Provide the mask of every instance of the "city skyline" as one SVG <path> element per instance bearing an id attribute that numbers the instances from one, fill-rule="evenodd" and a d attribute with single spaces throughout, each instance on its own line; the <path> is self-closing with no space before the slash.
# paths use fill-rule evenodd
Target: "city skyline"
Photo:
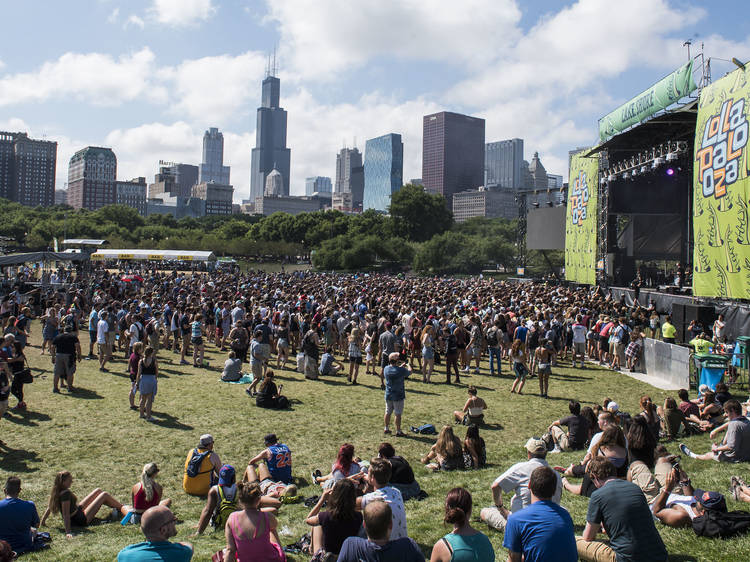
<path id="1" fill-rule="evenodd" d="M 404 2 L 384 2 L 366 9 L 341 12 L 331 0 L 320 0 L 312 14 L 302 0 L 232 3 L 214 0 L 106 1 L 87 3 L 75 0 L 65 4 L 51 3 L 41 13 L 30 3 L 11 3 L 3 8 L 8 20 L 34 23 L 10 27 L 0 59 L 0 130 L 27 132 L 31 138 L 58 141 L 57 190 L 65 186 L 69 157 L 84 146 L 111 146 L 118 156 L 118 179 L 155 175 L 159 159 L 200 164 L 202 134 L 210 126 L 225 132 L 225 162 L 233 167 L 236 201 L 249 194 L 250 150 L 254 145 L 258 86 L 264 75 L 268 51 L 278 44 L 279 76 L 285 86 L 284 107 L 289 113 L 288 147 L 294 152 L 290 176 L 291 194 L 303 195 L 306 176 L 335 176 L 332 155 L 340 150 L 342 138 L 373 138 L 395 130 L 403 136 L 405 178 L 421 174 L 421 117 L 441 110 L 462 113 L 486 119 L 486 141 L 523 137 L 527 156 L 538 150 L 550 172 L 567 176 L 567 151 L 596 141 L 596 120 L 687 60 L 686 38 L 691 40 L 693 56 L 704 43 L 715 80 L 733 67 L 727 60 L 735 56 L 746 61 L 750 52 L 749 15 L 738 0 L 711 4 L 637 0 L 626 5 L 584 0 L 562 4 L 548 0 L 524 4 L 507 0 L 470 0 L 469 8 L 445 1 L 441 7 Z M 733 26 L 726 26 L 726 13 L 734 13 Z"/>

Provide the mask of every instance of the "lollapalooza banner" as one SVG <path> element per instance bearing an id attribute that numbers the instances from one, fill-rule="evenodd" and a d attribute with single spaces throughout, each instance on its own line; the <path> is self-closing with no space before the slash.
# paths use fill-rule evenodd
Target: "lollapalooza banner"
<path id="1" fill-rule="evenodd" d="M 750 299 L 750 168 L 750 155 L 748 151 L 748 105 L 750 101 L 750 68 L 737 70 L 703 89 L 700 97 L 695 140 L 694 181 L 694 252 L 693 291 L 696 296 L 705 296 Z"/>
<path id="2" fill-rule="evenodd" d="M 638 123 L 657 112 L 666 108 L 692 92 L 697 87 L 692 77 L 693 65 L 692 60 L 653 85 L 647 90 L 630 100 L 599 120 L 599 135 L 602 142 Z"/>
<path id="3" fill-rule="evenodd" d="M 584 157 L 588 149 L 575 154 L 571 157 L 566 222 L 565 261 L 565 276 L 567 280 L 585 284 L 595 284 L 596 278 L 597 234 L 598 168 L 598 156 Z"/>

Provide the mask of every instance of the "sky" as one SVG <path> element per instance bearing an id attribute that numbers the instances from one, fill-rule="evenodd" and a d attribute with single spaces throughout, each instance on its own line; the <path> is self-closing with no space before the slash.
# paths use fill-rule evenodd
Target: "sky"
<path id="1" fill-rule="evenodd" d="M 255 125 L 268 54 L 276 50 L 282 105 L 288 112 L 288 145 L 291 149 L 291 194 L 303 194 L 306 176 L 335 176 L 335 155 L 343 146 L 365 148 L 365 140 L 395 131 L 404 139 L 404 180 L 421 177 L 422 116 L 443 110 L 469 114 L 486 119 L 486 142 L 523 137 L 527 161 L 537 150 L 548 173 L 567 175 L 567 151 L 597 143 L 597 120 L 688 60 L 686 40 L 692 41 L 691 56 L 703 50 L 714 81 L 735 67 L 727 59 L 750 60 L 750 13 L 744 0 L 687 1 L 683 0 L 581 0 L 575 3 L 546 0 L 381 0 L 377 2 L 325 0 L 0 0 L 4 21 L 0 63 L 0 131 L 27 131 L 31 137 L 58 141 L 57 190 L 66 186 L 69 156 L 87 145 L 112 147 L 118 159 L 118 180 L 144 176 L 151 182 L 161 160 L 200 164 L 203 131 L 218 126 L 225 138 L 224 164 L 230 165 L 236 203 L 249 196 L 250 153 L 255 144 Z"/>

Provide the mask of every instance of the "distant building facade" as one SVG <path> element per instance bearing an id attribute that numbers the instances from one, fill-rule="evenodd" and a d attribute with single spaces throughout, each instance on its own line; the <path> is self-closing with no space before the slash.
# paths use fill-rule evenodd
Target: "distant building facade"
<path id="1" fill-rule="evenodd" d="M 272 197 L 264 196 L 256 198 L 253 210 L 255 214 L 259 214 L 267 216 L 277 212 L 282 212 L 294 215 L 306 212 L 314 212 L 323 209 L 327 201 L 322 198 L 302 196 L 303 197 L 289 196 L 282 196 Z"/>
<path id="2" fill-rule="evenodd" d="M 67 205 L 67 190 L 62 189 L 60 190 L 55 190 L 54 197 L 55 205 Z"/>
<path id="3" fill-rule="evenodd" d="M 201 182 L 192 187 L 192 197 L 205 201 L 205 215 L 227 215 L 232 214 L 233 190 L 233 186 L 214 183 Z"/>
<path id="4" fill-rule="evenodd" d="M 310 196 L 317 192 L 318 193 L 332 193 L 332 183 L 330 177 L 316 176 L 306 178 L 305 187 L 305 195 Z"/>
<path id="5" fill-rule="evenodd" d="M 202 162 L 199 169 L 199 176 L 196 183 L 208 183 L 212 182 L 223 185 L 230 185 L 230 166 L 223 166 L 224 142 L 223 134 L 216 128 L 212 127 L 204 133 L 203 142 Z"/>
<path id="6" fill-rule="evenodd" d="M 391 133 L 372 139 L 367 140 L 365 149 L 363 210 L 374 209 L 380 211 L 386 211 L 390 204 L 392 194 L 401 189 L 403 182 L 403 144 L 400 134 Z"/>
<path id="7" fill-rule="evenodd" d="M 157 198 L 149 198 L 147 201 L 147 215 L 161 214 L 172 215 L 175 219 L 179 219 L 188 217 L 193 218 L 199 218 L 206 215 L 206 200 L 195 197 L 185 197 L 164 195 Z"/>
<path id="8" fill-rule="evenodd" d="M 0 196 L 27 206 L 39 206 L 48 207 L 54 205 L 57 143 L 49 141 L 30 139 L 26 133 L 0 132 Z"/>
<path id="9" fill-rule="evenodd" d="M 453 194 L 452 207 L 455 222 L 463 222 L 469 219 L 478 217 L 487 218 L 498 218 L 513 219 L 518 218 L 519 214 L 517 195 L 514 191 L 507 189 L 488 189 L 484 188 L 476 190 L 469 190 Z"/>
<path id="10" fill-rule="evenodd" d="M 532 159 L 528 167 L 529 171 L 530 185 L 524 187 L 543 190 L 548 188 L 548 175 L 539 157 L 538 152 L 535 152 Z"/>
<path id="11" fill-rule="evenodd" d="M 159 163 L 159 172 L 155 176 L 154 184 L 149 184 L 148 197 L 153 198 L 165 195 L 187 198 L 191 197 L 192 187 L 198 183 L 199 175 L 199 167 L 194 165 L 188 164 L 170 162 L 161 160 Z"/>
<path id="12" fill-rule="evenodd" d="M 362 155 L 356 147 L 351 149 L 347 148 L 343 148 L 337 155 L 336 164 L 336 175 L 334 189 L 334 193 L 351 193 L 354 207 L 361 207 L 363 202 L 364 194 L 364 169 L 362 159 Z"/>
<path id="13" fill-rule="evenodd" d="M 145 177 L 140 177 L 127 181 L 116 181 L 116 204 L 123 205 L 136 209 L 141 216 L 146 216 L 147 212 L 147 185 Z"/>
<path id="14" fill-rule="evenodd" d="M 267 174 L 276 168 L 283 178 L 283 195 L 289 195 L 290 167 L 290 149 L 286 147 L 287 123 L 287 112 L 279 106 L 280 96 L 280 80 L 269 73 L 262 83 L 262 100 L 261 105 L 257 110 L 256 137 L 256 147 L 252 149 L 251 160 L 250 197 L 251 201 L 263 196 Z"/>
<path id="15" fill-rule="evenodd" d="M 518 190 L 523 187 L 523 161 L 524 140 L 517 138 L 487 143 L 485 147 L 485 185 L 495 185 L 501 188 Z"/>
<path id="16" fill-rule="evenodd" d="M 563 185 L 563 175 L 547 174 L 548 182 L 548 188 L 553 189 L 562 189 Z"/>
<path id="17" fill-rule="evenodd" d="M 68 205 L 77 209 L 82 208 L 93 210 L 116 203 L 116 183 L 117 162 L 115 154 L 110 148 L 89 146 L 76 152 L 70 159 L 68 175 Z"/>
<path id="18" fill-rule="evenodd" d="M 283 179 L 281 173 L 275 168 L 267 175 L 264 192 L 264 196 L 276 196 L 276 197 L 284 195 L 283 189 L 284 189 Z"/>
<path id="19" fill-rule="evenodd" d="M 350 213 L 355 211 L 355 207 L 352 193 L 346 192 L 339 193 L 333 193 L 331 201 L 331 209 L 333 210 Z"/>
<path id="20" fill-rule="evenodd" d="M 485 128 L 485 123 L 483 119 L 450 112 L 442 112 L 423 116 L 423 154 L 422 177 L 425 189 L 429 192 L 438 193 L 444 196 L 450 209 L 452 194 L 469 189 L 475 189 L 484 184 Z"/>
<path id="21" fill-rule="evenodd" d="M 409 178 L 409 183 L 413 185 L 424 186 L 422 178 L 411 178 L 410 180 Z"/>

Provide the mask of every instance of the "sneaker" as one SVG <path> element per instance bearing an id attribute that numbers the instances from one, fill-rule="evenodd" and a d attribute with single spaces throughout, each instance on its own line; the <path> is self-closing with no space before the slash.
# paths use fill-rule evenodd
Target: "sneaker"
<path id="1" fill-rule="evenodd" d="M 739 487 L 738 477 L 736 476 L 732 476 L 730 482 L 730 490 L 729 490 L 732 496 L 735 501 L 739 501 L 738 487 Z"/>
<path id="2" fill-rule="evenodd" d="M 679 448 L 681 452 L 685 455 L 689 457 L 693 457 L 693 453 L 692 452 L 684 443 L 680 443 Z"/>
<path id="3" fill-rule="evenodd" d="M 245 391 L 248 395 L 252 397 L 253 396 L 253 392 L 250 387 L 247 387 L 245 390 Z"/>
<path id="4" fill-rule="evenodd" d="M 742 487 L 748 487 L 744 480 L 739 476 L 734 476 L 734 477 L 739 485 Z"/>
<path id="5" fill-rule="evenodd" d="M 396 432 L 395 436 L 398 437 L 404 437 L 407 435 L 402 431 L 400 430 Z"/>
<path id="6" fill-rule="evenodd" d="M 389 428 L 385 428 L 383 432 L 385 434 L 391 434 L 391 430 Z"/>
<path id="7" fill-rule="evenodd" d="M 321 477 L 322 475 L 321 471 L 318 469 L 314 469 L 311 473 L 312 482 L 317 484 L 318 483 L 317 479 Z"/>
<path id="8" fill-rule="evenodd" d="M 60 394 L 60 390 L 57 388 L 53 388 L 53 391 L 52 392 L 56 394 Z"/>
<path id="9" fill-rule="evenodd" d="M 479 367 L 478 369 L 477 367 L 474 371 L 475 374 L 479 375 L 480 373 Z"/>

